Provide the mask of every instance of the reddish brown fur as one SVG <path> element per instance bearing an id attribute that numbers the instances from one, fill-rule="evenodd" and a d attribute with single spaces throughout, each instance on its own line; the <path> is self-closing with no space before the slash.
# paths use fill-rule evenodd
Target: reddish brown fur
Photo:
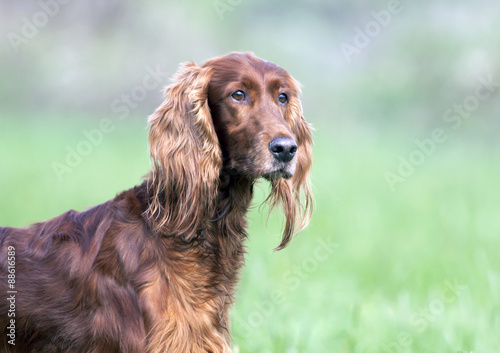
<path id="1" fill-rule="evenodd" d="M 231 352 L 228 311 L 232 303 L 240 269 L 244 262 L 245 216 L 251 201 L 253 184 L 260 176 L 269 179 L 272 188 L 269 200 L 272 206 L 282 203 L 286 219 L 283 238 L 277 249 L 285 247 L 293 235 L 308 223 L 312 206 L 308 175 L 311 164 L 311 129 L 302 116 L 298 85 L 284 69 L 249 54 L 236 53 L 210 60 L 200 67 L 192 63 L 183 65 L 171 85 L 167 87 L 165 101 L 150 118 L 149 140 L 153 169 L 143 184 L 122 193 L 112 200 L 81 213 L 73 211 L 26 229 L 0 228 L 1 274 L 0 289 L 4 296 L 7 292 L 7 252 L 10 245 L 16 248 L 16 346 L 8 344 L 7 330 L 9 301 L 0 300 L 0 325 L 4 328 L 0 352 L 166 352 L 170 353 Z M 280 136 L 294 139 L 298 147 L 295 157 L 289 163 L 277 162 L 268 149 L 270 141 Z M 244 90 L 248 99 L 239 103 L 230 96 L 237 90 Z M 289 102 L 279 104 L 277 95 L 286 92 Z"/>

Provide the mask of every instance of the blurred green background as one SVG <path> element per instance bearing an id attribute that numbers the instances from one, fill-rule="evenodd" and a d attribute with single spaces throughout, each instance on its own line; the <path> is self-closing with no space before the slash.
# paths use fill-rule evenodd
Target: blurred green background
<path id="1" fill-rule="evenodd" d="M 118 192 L 138 184 L 149 168 L 146 119 L 162 101 L 161 91 L 181 62 L 192 60 L 198 63 L 232 51 L 250 51 L 287 69 L 303 86 L 304 115 L 315 127 L 314 165 L 312 175 L 317 206 L 310 226 L 284 250 L 273 254 L 270 250 L 279 243 L 279 214 L 266 225 L 267 210 L 258 207 L 268 187 L 262 181 L 250 219 L 251 225 L 247 259 L 232 316 L 234 352 L 500 352 L 500 138 L 500 26 L 498 1 L 346 1 L 264 1 L 218 0 L 181 2 L 44 0 L 0 3 L 0 225 L 21 227 L 53 217 L 71 208 L 81 210 L 114 197 Z"/>

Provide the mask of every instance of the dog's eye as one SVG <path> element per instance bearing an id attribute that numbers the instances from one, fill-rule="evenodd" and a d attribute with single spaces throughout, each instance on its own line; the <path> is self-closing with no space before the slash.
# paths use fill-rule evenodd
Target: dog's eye
<path id="1" fill-rule="evenodd" d="M 242 90 L 238 90 L 231 94 L 231 97 L 235 100 L 240 102 L 245 100 L 246 96 L 244 92 Z"/>
<path id="2" fill-rule="evenodd" d="M 282 104 L 284 104 L 288 102 L 288 98 L 286 94 L 284 93 L 280 93 L 278 96 L 278 101 Z"/>

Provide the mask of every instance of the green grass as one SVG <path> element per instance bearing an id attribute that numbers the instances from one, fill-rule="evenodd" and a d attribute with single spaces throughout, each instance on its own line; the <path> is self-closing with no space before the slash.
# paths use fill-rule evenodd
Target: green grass
<path id="1" fill-rule="evenodd" d="M 279 228 L 272 216 L 266 228 L 266 207 L 259 212 L 259 203 L 267 187 L 263 181 L 257 193 L 255 208 L 249 216 L 251 226 L 246 267 L 243 272 L 232 317 L 235 352 L 326 352 L 452 352 L 469 351 L 487 353 L 500 351 L 500 256 L 500 201 L 500 153 L 488 150 L 469 140 L 449 139 L 393 192 L 386 183 L 383 172 L 397 168 L 399 155 L 407 156 L 415 146 L 400 137 L 368 137 L 352 132 L 348 139 L 327 125 L 316 124 L 313 180 L 316 208 L 311 224 L 285 250 L 273 253 L 269 250 L 279 243 Z M 83 130 L 97 127 L 100 120 L 81 118 L 43 118 L 26 120 L 2 117 L 0 133 L 0 225 L 23 226 L 55 216 L 70 208 L 81 210 L 111 198 L 118 192 L 137 184 L 148 169 L 145 121 L 131 118 L 126 122 L 116 122 L 116 128 L 71 172 L 58 179 L 51 166 L 54 161 L 63 161 L 67 153 L 66 146 L 74 147 L 83 139 Z M 335 243 L 326 252 L 324 243 Z"/>

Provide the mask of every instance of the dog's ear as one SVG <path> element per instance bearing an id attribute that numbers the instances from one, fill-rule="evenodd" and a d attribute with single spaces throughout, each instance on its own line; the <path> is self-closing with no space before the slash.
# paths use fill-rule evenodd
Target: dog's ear
<path id="1" fill-rule="evenodd" d="M 153 167 L 148 184 L 150 199 L 147 215 L 152 221 L 154 229 L 162 234 L 182 236 L 185 241 L 192 240 L 203 225 L 203 220 L 211 217 L 216 203 L 217 191 L 222 160 L 222 156 L 207 100 L 208 85 L 211 77 L 211 68 L 201 68 L 191 62 L 181 66 L 174 78 L 174 82 L 165 89 L 165 101 L 150 118 L 149 145 Z"/>
<path id="2" fill-rule="evenodd" d="M 278 204 L 282 204 L 286 218 L 283 234 L 282 241 L 274 250 L 281 250 L 288 244 L 295 234 L 306 227 L 310 220 L 313 208 L 313 197 L 310 182 L 310 170 L 312 163 L 312 127 L 305 119 L 303 115 L 301 103 L 299 97 L 300 91 L 300 87 L 299 83 L 289 76 L 287 80 L 292 91 L 285 118 L 296 137 L 296 142 L 298 147 L 296 155 L 297 161 L 295 173 L 291 179 L 280 179 L 273 182 L 270 197 L 271 207 L 275 207 Z"/>

